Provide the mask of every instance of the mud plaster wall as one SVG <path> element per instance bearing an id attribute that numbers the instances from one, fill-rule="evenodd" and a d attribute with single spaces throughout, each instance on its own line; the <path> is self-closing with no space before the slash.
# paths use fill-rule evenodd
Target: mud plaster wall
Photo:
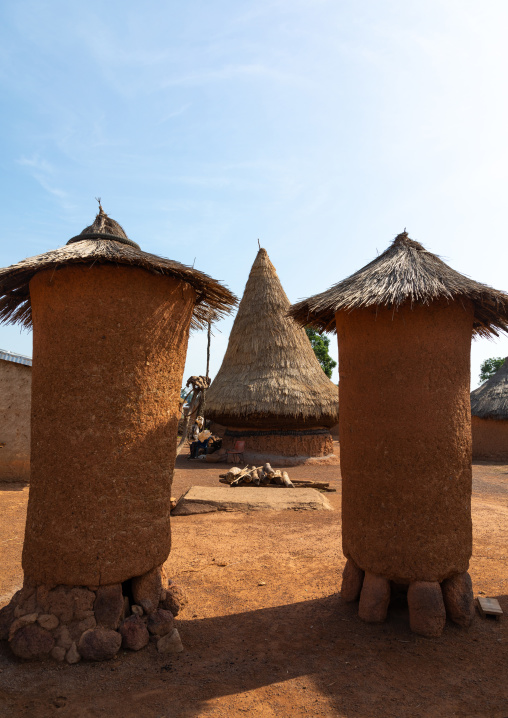
<path id="1" fill-rule="evenodd" d="M 28 481 L 30 477 L 30 414 L 31 392 L 31 367 L 0 359 L 0 441 L 3 445 L 0 449 L 0 481 Z"/>
<path id="2" fill-rule="evenodd" d="M 230 437 L 226 435 L 223 440 L 223 449 L 231 450 L 237 440 L 245 440 L 245 452 L 275 454 L 286 456 L 324 456 L 333 454 L 333 440 L 330 433 L 315 435 L 296 435 L 284 436 L 276 435 L 255 437 L 247 436 Z M 228 427 L 231 431 L 241 432 L 242 428 L 234 427 Z M 248 432 L 247 428 L 242 430 Z"/>
<path id="3" fill-rule="evenodd" d="M 472 415 L 472 433 L 473 459 L 504 461 L 508 460 L 508 420 L 483 419 Z"/>
<path id="4" fill-rule="evenodd" d="M 407 305 L 395 313 L 387 309 L 364 309 L 336 315 L 340 362 L 339 389 L 342 490 L 343 552 L 363 569 L 403 583 L 416 580 L 435 581 L 467 569 L 472 547 L 471 500 L 471 439 L 469 385 L 473 308 L 469 302 L 448 304 L 435 302 L 430 307 L 416 306 L 412 311 Z"/>
<path id="5" fill-rule="evenodd" d="M 144 573 L 165 561 L 170 551 L 170 491 L 175 454 L 179 398 L 195 292 L 189 285 L 139 269 L 105 265 L 101 266 L 70 267 L 38 273 L 30 282 L 33 322 L 32 427 L 32 474 L 22 563 L 26 575 L 37 583 L 88 585 L 116 583 Z"/>

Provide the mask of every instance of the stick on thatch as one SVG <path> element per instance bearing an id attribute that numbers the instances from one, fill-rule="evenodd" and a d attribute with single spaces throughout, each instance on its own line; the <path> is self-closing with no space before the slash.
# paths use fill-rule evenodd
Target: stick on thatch
<path id="1" fill-rule="evenodd" d="M 481 336 L 498 336 L 498 331 L 508 331 L 508 295 L 472 280 L 449 267 L 440 258 L 428 251 L 419 243 L 410 239 L 406 231 L 398 235 L 386 251 L 361 269 L 324 292 L 303 300 L 292 306 L 289 313 L 299 324 L 312 326 L 321 331 L 335 332 L 335 313 L 340 310 L 350 310 L 372 306 L 384 306 L 396 308 L 407 302 L 414 304 L 428 304 L 438 299 L 457 300 L 463 298 L 470 299 L 474 306 L 474 334 Z"/>

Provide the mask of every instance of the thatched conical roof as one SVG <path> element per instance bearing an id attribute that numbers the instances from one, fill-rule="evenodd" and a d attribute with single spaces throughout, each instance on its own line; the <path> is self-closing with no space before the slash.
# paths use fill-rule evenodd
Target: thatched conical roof
<path id="1" fill-rule="evenodd" d="M 206 405 L 206 416 L 222 424 L 232 426 L 302 428 L 306 426 L 334 426 L 338 420 L 338 389 L 323 372 L 305 331 L 286 315 L 290 304 L 274 268 L 265 249 L 260 249 L 252 267 L 230 336 L 227 350 L 220 369 L 207 394 Z"/>
<path id="2" fill-rule="evenodd" d="M 504 362 L 494 375 L 471 393 L 471 414 L 480 418 L 504 420 L 508 420 L 508 356 Z"/>
<path id="3" fill-rule="evenodd" d="M 396 308 L 406 302 L 417 304 L 428 304 L 437 299 L 457 300 L 468 297 L 474 304 L 474 334 L 482 336 L 498 335 L 498 331 L 508 331 L 508 294 L 472 280 L 449 267 L 440 258 L 428 251 L 419 243 L 410 239 L 405 231 L 398 235 L 385 252 L 361 269 L 324 292 L 298 302 L 291 307 L 290 314 L 300 325 L 310 325 L 320 330 L 335 331 L 335 312 L 371 306 L 383 306 Z"/>
<path id="4" fill-rule="evenodd" d="M 237 303 L 236 297 L 223 285 L 202 272 L 177 262 L 142 251 L 136 243 L 129 239 L 121 226 L 109 217 L 101 207 L 92 225 L 85 228 L 81 234 L 69 240 L 65 246 L 25 260 L 0 270 L 0 322 L 7 323 L 19 322 L 30 328 L 32 320 L 29 287 L 30 279 L 38 272 L 49 269 L 55 269 L 74 264 L 111 264 L 137 266 L 154 274 L 174 277 L 191 285 L 197 293 L 197 299 L 191 323 L 192 328 L 202 327 L 209 321 L 215 321 L 231 311 Z"/>

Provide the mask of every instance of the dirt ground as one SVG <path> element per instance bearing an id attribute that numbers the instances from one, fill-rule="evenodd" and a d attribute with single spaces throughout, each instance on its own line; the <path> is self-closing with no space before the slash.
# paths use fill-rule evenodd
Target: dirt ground
<path id="1" fill-rule="evenodd" d="M 166 570 L 186 589 L 190 603 L 177 620 L 186 652 L 171 657 L 159 655 L 153 644 L 138 653 L 121 652 L 113 662 L 64 665 L 49 661 L 31 664 L 13 659 L 5 642 L 0 649 L 0 716 L 83 718 L 88 717 L 192 718 L 196 716 L 333 716 L 348 718 L 396 718 L 459 717 L 508 718 L 508 616 L 498 621 L 477 617 L 468 631 L 448 623 L 440 639 L 424 639 L 409 632 L 407 606 L 394 604 L 384 625 L 366 625 L 357 618 L 355 605 L 342 604 L 338 591 L 344 560 L 341 550 L 340 501 L 340 472 L 338 466 L 303 466 L 289 469 L 290 477 L 328 480 L 338 493 L 327 495 L 336 510 L 332 512 L 280 512 L 217 513 L 172 518 L 173 546 Z M 473 496 L 474 552 L 470 569 L 475 591 L 497 598 L 508 615 L 508 465 L 475 463 Z M 28 488 L 20 485 L 4 485 L 0 491 L 0 607 L 22 583 L 21 554 Z M 225 465 L 191 462 L 178 458 L 173 493 L 178 498 L 190 485 L 216 485 Z"/>

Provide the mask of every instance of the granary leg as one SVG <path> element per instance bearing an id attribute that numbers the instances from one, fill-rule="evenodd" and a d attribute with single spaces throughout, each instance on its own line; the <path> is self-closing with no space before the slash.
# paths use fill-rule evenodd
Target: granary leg
<path id="1" fill-rule="evenodd" d="M 408 603 L 411 630 L 416 633 L 428 637 L 439 637 L 444 629 L 446 618 L 446 611 L 440 584 L 438 582 L 424 581 L 417 581 L 410 584 L 407 597 Z"/>
<path id="2" fill-rule="evenodd" d="M 472 583 L 470 576 L 468 572 L 463 572 L 449 578 L 442 582 L 441 586 L 447 617 L 457 624 L 463 627 L 469 626 L 474 617 L 475 611 Z"/>
<path id="3" fill-rule="evenodd" d="M 387 613 L 390 601 L 390 580 L 366 571 L 361 592 L 358 614 L 361 619 L 367 622 L 372 623 L 383 622 L 386 618 Z"/>
<path id="4" fill-rule="evenodd" d="M 357 566 L 352 559 L 347 559 L 343 572 L 341 590 L 341 598 L 347 602 L 355 602 L 360 596 L 364 579 L 364 571 Z"/>

